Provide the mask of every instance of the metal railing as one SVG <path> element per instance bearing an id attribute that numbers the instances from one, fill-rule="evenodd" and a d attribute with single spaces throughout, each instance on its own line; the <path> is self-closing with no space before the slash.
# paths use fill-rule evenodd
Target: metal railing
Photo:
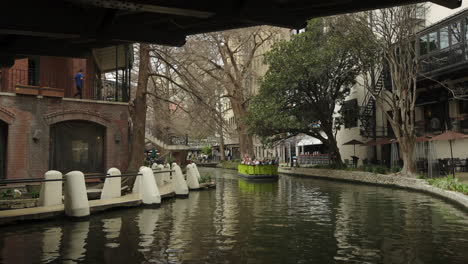
<path id="1" fill-rule="evenodd" d="M 0 81 L 0 91 L 5 92 L 12 92 L 21 94 L 38 95 L 74 98 L 77 92 L 76 83 L 73 75 L 58 72 L 29 69 L 8 69 L 2 71 L 2 75 Z M 84 75 L 82 90 L 82 99 L 87 99 L 103 101 L 128 102 L 130 95 L 130 83 L 127 77 L 120 79 L 116 82 L 115 80 L 105 80 L 97 76 L 90 76 Z"/>
<path id="2" fill-rule="evenodd" d="M 442 50 L 434 52 L 421 56 L 420 62 L 421 68 L 421 73 L 426 74 L 432 73 L 437 71 L 454 67 L 462 63 L 468 62 L 467 52 L 467 47 L 464 43 L 460 43 L 449 48 Z"/>
<path id="3" fill-rule="evenodd" d="M 18 179 L 8 179 L 0 180 L 0 185 L 12 184 L 23 183 L 30 183 L 47 182 L 62 181 L 66 181 L 66 178 L 58 179 L 35 178 L 20 178 Z M 107 178 L 128 177 L 141 176 L 144 174 L 137 172 L 129 172 L 131 173 L 127 173 L 119 175 L 114 175 L 106 174 L 98 175 L 86 176 L 85 174 L 85 180 L 92 179 L 103 179 Z M 153 170 L 153 174 L 165 173 L 169 172 L 171 177 L 174 170 L 168 170 L 170 171 L 164 170 L 165 171 L 157 170 Z"/>

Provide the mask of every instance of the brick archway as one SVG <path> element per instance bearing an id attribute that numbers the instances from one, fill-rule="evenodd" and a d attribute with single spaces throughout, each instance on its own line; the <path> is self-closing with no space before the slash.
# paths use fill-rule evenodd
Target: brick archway
<path id="1" fill-rule="evenodd" d="M 15 119 L 15 114 L 9 111 L 7 108 L 3 107 L 0 106 L 0 119 L 9 125 L 13 124 L 13 123 Z"/>
<path id="2" fill-rule="evenodd" d="M 103 116 L 96 112 L 87 111 L 79 110 L 66 110 L 68 111 L 63 111 L 51 113 L 46 115 L 45 119 L 48 125 L 52 125 L 56 123 L 67 121 L 76 120 L 80 120 L 92 122 L 99 124 L 107 128 L 113 128 L 111 121 L 107 118 Z"/>
<path id="3" fill-rule="evenodd" d="M 46 122 L 50 128 L 54 125 L 62 122 L 75 121 L 84 121 L 94 123 L 99 125 L 105 128 L 104 155 L 104 166 L 106 170 L 115 164 L 115 159 L 114 155 L 115 147 L 116 143 L 114 138 L 116 134 L 120 134 L 119 130 L 111 121 L 111 120 L 97 112 L 93 112 L 84 110 L 68 110 L 64 111 L 56 112 L 48 114 L 44 117 Z"/>

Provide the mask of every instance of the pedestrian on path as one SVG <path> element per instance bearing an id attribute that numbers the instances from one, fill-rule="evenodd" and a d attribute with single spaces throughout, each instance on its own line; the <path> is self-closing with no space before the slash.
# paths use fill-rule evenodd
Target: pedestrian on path
<path id="1" fill-rule="evenodd" d="M 73 97 L 75 98 L 78 94 L 80 97 L 81 100 L 82 98 L 82 90 L 84 77 L 82 73 L 83 71 L 81 68 L 76 74 L 74 77 L 75 82 L 77 91 Z"/>

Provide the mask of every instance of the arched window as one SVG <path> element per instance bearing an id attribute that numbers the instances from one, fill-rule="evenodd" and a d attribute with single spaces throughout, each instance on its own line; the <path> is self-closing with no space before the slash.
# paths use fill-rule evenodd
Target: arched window
<path id="1" fill-rule="evenodd" d="M 57 123 L 51 126 L 51 137 L 50 168 L 56 170 L 66 173 L 73 170 L 78 170 L 84 173 L 101 173 L 105 172 L 104 156 L 105 138 L 105 127 L 92 122 L 76 120 Z"/>

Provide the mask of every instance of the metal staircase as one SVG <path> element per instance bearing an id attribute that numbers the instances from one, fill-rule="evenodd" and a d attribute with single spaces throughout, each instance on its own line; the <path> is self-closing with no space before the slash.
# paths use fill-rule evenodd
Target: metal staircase
<path id="1" fill-rule="evenodd" d="M 359 118 L 361 122 L 361 135 L 365 137 L 374 138 L 374 132 L 376 128 L 376 117 L 375 119 L 376 104 L 375 97 L 379 96 L 384 87 L 385 76 L 384 75 L 384 71 L 381 71 L 379 76 L 372 89 L 373 90 L 368 90 L 365 97 L 359 114 Z"/>

